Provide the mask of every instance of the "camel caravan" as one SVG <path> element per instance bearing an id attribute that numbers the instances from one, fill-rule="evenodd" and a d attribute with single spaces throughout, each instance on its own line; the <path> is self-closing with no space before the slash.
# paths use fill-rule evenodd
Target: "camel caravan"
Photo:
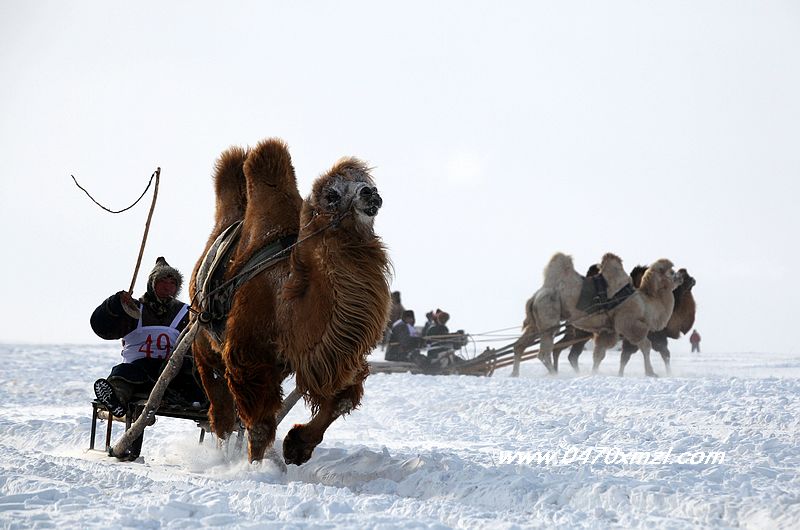
<path id="1" fill-rule="evenodd" d="M 586 276 L 580 275 L 574 268 L 572 258 L 562 253 L 556 253 L 545 268 L 543 286 L 526 302 L 522 336 L 513 345 L 514 358 L 512 376 L 517 376 L 527 348 L 538 342 L 539 348 L 536 356 L 546 367 L 549 373 L 558 373 L 558 355 L 567 345 L 571 346 L 569 361 L 573 368 L 578 372 L 578 358 L 589 340 L 594 343 L 592 372 L 596 373 L 608 350 L 622 338 L 622 346 L 619 375 L 623 375 L 625 367 L 633 354 L 641 349 L 646 375 L 656 376 L 650 358 L 650 352 L 654 348 L 661 354 L 668 374 L 670 370 L 670 355 L 667 338 L 676 339 L 690 330 L 694 323 L 696 307 L 692 292 L 695 281 L 684 268 L 674 272 L 672 261 L 660 258 L 648 267 L 636 266 L 629 275 L 624 271 L 621 258 L 611 253 L 604 254 L 599 265 L 591 267 Z M 563 325 L 564 338 L 554 344 L 554 337 Z"/>

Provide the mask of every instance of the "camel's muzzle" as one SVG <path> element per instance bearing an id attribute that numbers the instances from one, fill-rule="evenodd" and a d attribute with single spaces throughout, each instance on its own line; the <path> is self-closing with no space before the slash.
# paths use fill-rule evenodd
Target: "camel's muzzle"
<path id="1" fill-rule="evenodd" d="M 364 186 L 359 192 L 359 204 L 360 208 L 364 214 L 370 217 L 374 217 L 382 205 L 382 199 L 378 193 L 377 188 L 368 186 Z"/>

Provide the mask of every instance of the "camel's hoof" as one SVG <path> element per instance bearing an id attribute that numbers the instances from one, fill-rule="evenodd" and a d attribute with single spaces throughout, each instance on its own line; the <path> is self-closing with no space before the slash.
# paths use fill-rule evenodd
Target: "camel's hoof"
<path id="1" fill-rule="evenodd" d="M 302 465 L 310 459 L 315 448 L 321 441 L 321 439 L 315 443 L 311 441 L 306 441 L 303 436 L 303 432 L 306 426 L 298 425 L 291 429 L 284 439 L 283 444 L 283 449 L 284 461 L 288 464 Z"/>

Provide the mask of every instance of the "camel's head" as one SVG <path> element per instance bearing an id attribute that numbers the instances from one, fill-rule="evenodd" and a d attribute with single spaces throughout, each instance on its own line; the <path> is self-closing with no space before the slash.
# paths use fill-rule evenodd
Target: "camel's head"
<path id="1" fill-rule="evenodd" d="M 382 204 L 382 199 L 375 186 L 366 164 L 355 158 L 342 158 L 327 173 L 319 177 L 314 184 L 311 195 L 308 200 L 311 206 L 317 214 L 326 215 L 336 218 L 344 218 L 351 214 L 355 224 L 371 227 L 375 217 Z"/>
<path id="2" fill-rule="evenodd" d="M 684 278 L 674 271 L 672 262 L 667 259 L 659 259 L 648 267 L 644 274 L 641 284 L 641 289 L 649 294 L 654 296 L 665 290 L 672 291 L 683 283 Z"/>
<path id="3" fill-rule="evenodd" d="M 681 286 L 685 291 L 689 291 L 693 288 L 696 283 L 695 279 L 689 275 L 688 271 L 684 268 L 682 268 L 677 271 L 676 275 L 680 281 L 677 286 Z"/>

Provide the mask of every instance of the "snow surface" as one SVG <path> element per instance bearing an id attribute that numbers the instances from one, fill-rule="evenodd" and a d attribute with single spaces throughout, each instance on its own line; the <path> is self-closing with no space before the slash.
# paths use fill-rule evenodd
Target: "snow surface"
<path id="1" fill-rule="evenodd" d="M 673 356 L 674 377 L 644 378 L 640 355 L 631 361 L 626 378 L 615 377 L 617 358 L 612 352 L 598 376 L 574 375 L 564 361 L 558 377 L 547 377 L 538 361 L 522 364 L 522 378 L 509 378 L 507 368 L 491 377 L 378 374 L 368 377 L 363 408 L 333 425 L 309 462 L 284 473 L 273 463 L 250 464 L 232 442 L 219 449 L 213 436 L 198 446 L 198 429 L 192 421 L 163 418 L 146 430 L 142 462 L 121 462 L 89 449 L 91 383 L 118 361 L 118 346 L 110 343 L 99 346 L 0 346 L 0 525 L 4 528 L 546 528 L 558 527 L 681 528 L 691 527 L 799 528 L 800 519 L 800 355 L 752 353 L 678 354 Z M 605 447 L 628 451 L 674 452 L 724 451 L 723 464 L 626 464 L 604 461 L 558 465 L 540 464 L 524 456 L 550 449 L 586 451 Z M 279 428 L 279 442 L 293 423 L 306 421 L 309 412 L 299 404 Z M 102 446 L 104 423 L 98 426 L 98 446 Z M 588 351 L 581 359 L 584 369 L 591 363 Z M 657 354 L 653 366 L 664 373 Z"/>

